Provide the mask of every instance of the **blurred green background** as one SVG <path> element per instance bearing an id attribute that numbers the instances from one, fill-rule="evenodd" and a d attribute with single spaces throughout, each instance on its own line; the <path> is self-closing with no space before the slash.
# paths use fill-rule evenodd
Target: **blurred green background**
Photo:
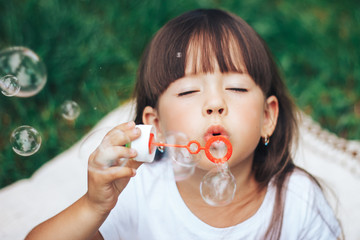
<path id="1" fill-rule="evenodd" d="M 71 146 L 76 142 L 110 111 L 126 101 L 131 95 L 139 59 L 146 45 L 157 30 L 170 19 L 188 10 L 196 8 L 220 8 L 231 11 L 245 19 L 267 41 L 283 72 L 287 84 L 299 107 L 326 128 L 340 136 L 349 139 L 360 139 L 360 6 L 358 0 L 333 1 L 329 0 L 296 0 L 292 1 L 280 0 L 273 1 L 257 0 L 196 0 L 179 0 L 175 1 L 159 0 L 106 1 L 34 0 L 0 0 L 0 50 L 13 46 L 26 46 L 38 54 L 44 61 L 48 74 L 48 81 L 44 89 L 37 95 L 29 98 L 21 98 L 0 96 L 0 188 L 22 178 L 28 177 L 44 163 Z M 17 156 L 12 150 L 9 141 L 10 133 L 19 125 L 32 125 L 42 134 L 43 143 L 38 153 L 28 157 Z M 66 99 L 72 99 L 80 105 L 82 111 L 78 119 L 72 123 L 61 118 L 59 107 Z"/>

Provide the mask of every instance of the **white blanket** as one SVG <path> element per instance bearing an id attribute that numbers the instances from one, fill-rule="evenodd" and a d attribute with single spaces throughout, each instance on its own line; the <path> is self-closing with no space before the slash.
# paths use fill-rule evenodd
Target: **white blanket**
<path id="1" fill-rule="evenodd" d="M 86 157 L 81 147 L 86 135 L 81 141 L 44 165 L 29 179 L 20 180 L 0 190 L 0 240 L 12 240 L 23 239 L 30 230 L 36 225 L 61 211 L 75 201 L 85 193 L 87 188 Z M 335 209 L 344 228 L 346 240 L 356 240 L 360 239 L 360 142 L 341 139 L 325 131 L 308 117 L 304 116 L 300 129 L 301 136 L 296 156 L 296 163 L 321 179 L 325 186 L 326 191 L 335 193 L 328 198 Z M 92 142 L 91 148 L 95 146 L 105 132 L 102 130 L 124 122 L 132 118 L 133 114 L 133 105 L 129 103 L 116 109 L 101 120 L 89 134 L 94 133 L 85 144 Z M 333 198 L 335 194 L 337 201 Z"/>

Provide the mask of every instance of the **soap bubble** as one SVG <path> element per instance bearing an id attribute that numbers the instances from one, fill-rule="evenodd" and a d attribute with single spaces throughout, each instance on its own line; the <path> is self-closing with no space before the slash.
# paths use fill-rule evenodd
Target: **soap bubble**
<path id="1" fill-rule="evenodd" d="M 199 159 L 198 155 L 192 154 L 184 147 L 166 147 L 166 158 L 171 159 L 175 178 L 176 181 L 180 181 L 184 180 L 193 174 L 195 170 L 196 165 Z M 181 133 L 172 132 L 168 134 L 166 140 L 167 144 L 187 146 L 189 142 L 185 134 Z M 195 149 L 191 149 L 196 145 L 190 145 L 190 149 L 195 151 Z"/>
<path id="2" fill-rule="evenodd" d="M 63 117 L 64 118 L 71 121 L 75 120 L 79 115 L 80 113 L 80 108 L 78 104 L 75 101 L 67 100 L 61 105 L 61 113 Z"/>
<path id="3" fill-rule="evenodd" d="M 1 91 L 4 95 L 9 97 L 14 96 L 20 91 L 20 86 L 18 80 L 15 76 L 9 75 L 7 75 L 1 78 L 0 79 L 0 85 Z"/>
<path id="4" fill-rule="evenodd" d="M 95 151 L 96 149 L 100 144 L 102 140 L 105 136 L 111 129 L 111 127 L 104 127 L 106 128 L 102 128 L 94 130 L 87 135 L 84 139 L 82 139 L 79 147 L 78 154 L 81 159 L 86 159 L 87 161 L 89 157 L 91 153 Z"/>
<path id="5" fill-rule="evenodd" d="M 37 152 L 39 149 L 41 145 L 41 137 L 38 131 L 32 127 L 24 125 L 17 128 L 12 132 L 10 140 L 13 149 L 16 154 L 23 156 L 29 156 Z"/>
<path id="6" fill-rule="evenodd" d="M 210 153 L 214 158 L 219 159 L 224 158 L 228 151 L 226 144 L 222 141 L 216 141 L 211 144 L 209 149 Z"/>
<path id="7" fill-rule="evenodd" d="M 82 140 L 80 145 L 78 154 L 79 154 L 80 159 L 85 161 L 90 168 L 97 170 L 103 170 L 108 168 L 112 166 L 122 166 L 127 163 L 127 159 L 118 159 L 114 157 L 117 153 L 113 151 L 111 147 L 107 148 L 107 144 L 105 142 L 100 146 L 105 136 L 113 127 L 105 127 L 103 128 L 97 129 L 93 131 Z M 102 156 L 100 161 L 88 161 L 90 155 L 98 148 L 99 152 Z"/>
<path id="8" fill-rule="evenodd" d="M 194 173 L 195 169 L 195 165 L 187 165 L 173 159 L 172 164 L 174 175 L 175 181 L 182 181 L 188 178 Z"/>
<path id="9" fill-rule="evenodd" d="M 0 76 L 9 75 L 15 76 L 18 80 L 19 84 L 21 88 L 16 96 L 21 97 L 29 97 L 34 95 L 38 93 L 45 86 L 47 79 L 47 75 L 45 66 L 38 56 L 34 52 L 27 48 L 23 47 L 11 47 L 5 49 L 0 52 Z"/>
<path id="10" fill-rule="evenodd" d="M 206 203 L 212 206 L 224 206 L 232 202 L 235 194 L 236 188 L 236 184 L 235 179 L 231 172 L 229 171 L 227 163 L 223 163 L 225 164 L 218 165 L 207 173 L 203 178 L 200 184 L 200 192 L 202 197 Z"/>
<path id="11" fill-rule="evenodd" d="M 118 158 L 118 153 L 113 147 L 109 147 L 102 145 L 101 144 L 98 148 L 98 156 L 100 155 L 101 157 L 94 158 L 90 160 L 89 159 L 88 165 L 89 169 L 98 170 L 104 170 L 114 166 L 121 167 L 125 165 L 129 159 L 127 158 Z"/>

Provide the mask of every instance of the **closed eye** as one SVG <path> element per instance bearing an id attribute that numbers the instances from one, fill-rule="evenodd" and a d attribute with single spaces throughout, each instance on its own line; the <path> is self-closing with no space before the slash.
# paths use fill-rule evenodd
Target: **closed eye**
<path id="1" fill-rule="evenodd" d="M 236 92 L 248 92 L 248 90 L 244 88 L 226 88 L 226 90 L 228 90 Z"/>
<path id="2" fill-rule="evenodd" d="M 193 93 L 199 92 L 199 90 L 190 90 L 192 91 L 187 91 L 179 93 L 178 94 L 179 98 L 181 96 L 189 95 Z"/>

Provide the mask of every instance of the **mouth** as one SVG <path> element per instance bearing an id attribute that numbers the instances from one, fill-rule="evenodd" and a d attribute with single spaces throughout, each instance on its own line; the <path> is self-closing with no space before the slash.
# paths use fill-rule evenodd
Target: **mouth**
<path id="1" fill-rule="evenodd" d="M 229 136 L 225 128 L 220 125 L 214 125 L 210 127 L 209 127 L 206 132 L 204 136 L 204 140 L 207 142 L 211 137 L 216 136 L 223 136 L 227 138 L 229 138 Z"/>
<path id="2" fill-rule="evenodd" d="M 223 161 L 227 161 L 231 155 L 232 151 L 231 144 L 230 142 L 230 148 L 229 145 L 225 141 L 217 139 L 211 139 L 212 137 L 216 137 L 220 136 L 225 138 L 229 140 L 229 135 L 225 128 L 220 125 L 214 125 L 210 127 L 209 127 L 206 132 L 204 136 L 204 140 L 206 141 L 206 144 L 208 152 L 206 152 L 206 156 L 207 156 L 209 160 L 213 161 L 214 163 L 218 163 Z M 229 157 L 228 153 L 230 153 Z M 223 158 L 228 157 L 225 159 Z"/>

